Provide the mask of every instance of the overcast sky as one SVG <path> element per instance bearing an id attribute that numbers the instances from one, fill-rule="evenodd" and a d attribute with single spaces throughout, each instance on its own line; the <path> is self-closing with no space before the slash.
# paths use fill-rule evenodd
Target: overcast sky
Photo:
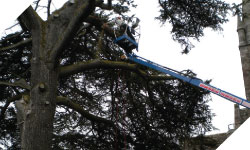
<path id="1" fill-rule="evenodd" d="M 136 15 L 141 19 L 141 36 L 139 46 L 139 51 L 137 54 L 150 60 L 179 71 L 183 70 L 190 69 L 196 73 L 198 77 L 204 80 L 208 79 L 212 79 L 211 85 L 234 94 L 245 99 L 245 94 L 239 49 L 238 48 L 238 36 L 236 30 L 237 28 L 236 17 L 230 17 L 230 20 L 227 24 L 223 25 L 224 31 L 220 32 L 215 32 L 209 29 L 205 29 L 205 36 L 199 40 L 201 42 L 195 42 L 195 48 L 187 55 L 182 55 L 180 45 L 171 39 L 170 31 L 170 27 L 166 25 L 162 27 L 158 20 L 153 19 L 158 15 L 157 2 L 145 1 L 139 1 L 136 11 Z M 213 125 L 221 130 L 213 132 L 211 133 L 228 132 L 228 125 L 234 123 L 234 104 L 213 94 L 212 96 L 213 100 L 210 104 L 212 111 L 216 116 L 213 120 Z M 6 28 L 14 24 L 16 18 L 33 0 L 10 0 L 0 2 L 0 17 L 1 21 L 0 28 L 0 35 L 4 35 Z M 240 2 L 237 0 L 225 0 L 228 2 Z M 54 0 L 55 4 L 59 0 Z M 12 32 L 10 30 L 6 32 Z"/>

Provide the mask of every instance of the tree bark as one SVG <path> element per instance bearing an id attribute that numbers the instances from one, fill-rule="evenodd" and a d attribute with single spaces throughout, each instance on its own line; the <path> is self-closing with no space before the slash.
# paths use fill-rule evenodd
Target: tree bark
<path id="1" fill-rule="evenodd" d="M 30 101 L 26 104 L 24 104 L 28 106 L 23 107 L 25 113 L 23 117 L 24 121 L 21 131 L 21 145 L 22 149 L 29 150 L 47 150 L 51 149 L 52 142 L 53 124 L 55 109 L 56 104 L 55 104 L 57 85 L 57 77 L 58 79 L 57 71 L 52 67 L 54 63 L 48 60 L 48 42 L 50 42 L 46 40 L 46 35 L 48 35 L 46 23 L 36 14 L 33 8 L 29 7 L 19 18 L 19 20 L 23 27 L 30 31 L 32 35 L 32 48 L 31 71 L 31 77 L 30 84 L 31 82 L 30 97 Z"/>
<path id="2" fill-rule="evenodd" d="M 42 20 L 32 7 L 30 7 L 24 11 L 18 19 L 23 30 L 27 30 L 31 32 L 32 38 L 32 56 L 31 61 L 30 100 L 23 108 L 24 115 L 21 117 L 24 119 L 21 130 L 21 148 L 27 150 L 50 150 L 52 145 L 53 123 L 56 105 L 58 75 L 57 66 L 57 59 L 59 54 L 65 49 L 67 45 L 72 39 L 82 22 L 95 8 L 95 0 L 79 0 L 73 5 L 69 4 L 68 2 L 59 10 L 50 15 L 47 21 Z"/>
<path id="3" fill-rule="evenodd" d="M 31 97 L 31 101 L 28 105 L 28 110 L 26 110 L 25 118 L 23 128 L 23 132 L 21 137 L 22 141 L 22 148 L 26 150 L 46 150 L 51 149 L 53 128 L 53 124 L 55 108 L 55 104 L 57 84 L 57 72 L 51 69 L 47 69 L 49 64 L 47 64 L 41 60 L 42 61 L 32 62 L 32 69 L 31 74 L 32 72 L 31 83 L 33 84 L 30 93 Z"/>

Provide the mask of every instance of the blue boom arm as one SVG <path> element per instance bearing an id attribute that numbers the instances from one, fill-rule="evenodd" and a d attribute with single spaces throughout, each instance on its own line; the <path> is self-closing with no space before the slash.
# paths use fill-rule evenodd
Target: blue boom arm
<path id="1" fill-rule="evenodd" d="M 139 64 L 146 66 L 152 69 L 156 70 L 174 77 L 184 81 L 193 85 L 200 88 L 204 89 L 217 95 L 228 100 L 243 106 L 249 108 L 250 108 L 250 102 L 244 99 L 227 92 L 215 87 L 205 83 L 201 80 L 197 78 L 194 78 L 182 75 L 177 73 L 170 69 L 153 62 L 150 61 L 144 58 L 138 56 L 134 54 L 127 54 L 128 59 Z"/>
<path id="2" fill-rule="evenodd" d="M 227 92 L 215 87 L 205 83 L 200 79 L 183 75 L 179 73 L 174 71 L 171 69 L 160 65 L 144 58 L 138 56 L 134 54 L 127 53 L 127 55 L 128 59 L 139 64 L 146 66 L 152 69 L 156 70 L 174 77 L 178 79 L 182 80 L 195 86 L 203 89 L 213 93 L 221 97 L 238 104 L 248 108 L 250 108 L 250 101 L 248 101 L 244 99 Z M 138 44 L 133 40 L 126 35 L 124 35 L 119 37 L 113 42 L 117 43 L 120 41 L 126 40 L 132 44 L 133 46 L 131 49 L 135 48 L 138 49 Z"/>

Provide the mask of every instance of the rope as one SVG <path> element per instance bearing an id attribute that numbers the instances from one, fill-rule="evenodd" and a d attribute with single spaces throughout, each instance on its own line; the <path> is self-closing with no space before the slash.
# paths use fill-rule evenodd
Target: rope
<path id="1" fill-rule="evenodd" d="M 126 149 L 127 144 L 126 137 L 126 125 L 127 127 L 126 122 L 126 105 L 127 103 L 126 98 L 122 98 L 123 100 L 123 107 L 122 105 L 123 109 L 123 121 L 124 129 L 123 133 L 124 139 L 124 148 Z M 121 89 L 122 87 L 122 91 L 123 91 L 127 88 L 126 87 L 125 88 L 123 83 Z M 125 78 L 125 77 L 124 73 L 123 76 L 123 82 Z"/>
<path id="2" fill-rule="evenodd" d="M 117 102 L 116 103 L 116 99 L 118 91 L 119 81 L 118 82 L 119 78 L 119 71 L 118 73 L 118 77 L 116 82 L 115 93 L 115 97 L 114 101 L 116 109 L 115 108 L 116 113 L 115 111 L 116 115 L 115 114 L 116 119 L 116 125 L 117 127 L 115 129 L 115 150 L 119 149 L 118 148 L 118 123 L 119 119 L 117 118 L 119 118 L 118 114 L 119 110 L 119 106 Z"/>

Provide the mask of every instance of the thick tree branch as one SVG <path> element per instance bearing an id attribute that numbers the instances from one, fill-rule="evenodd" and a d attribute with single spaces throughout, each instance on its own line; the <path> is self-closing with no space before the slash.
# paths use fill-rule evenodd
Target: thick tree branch
<path id="1" fill-rule="evenodd" d="M 40 17 L 35 11 L 32 7 L 33 6 L 29 6 L 18 18 L 18 20 L 21 26 L 24 31 L 28 30 L 29 31 L 36 29 L 39 29 L 40 27 L 40 25 L 43 21 Z"/>
<path id="2" fill-rule="evenodd" d="M 98 60 L 94 60 L 86 62 L 80 62 L 76 64 L 61 67 L 58 69 L 60 77 L 61 76 L 65 76 L 74 74 L 88 70 L 93 69 L 122 69 L 131 71 L 136 73 L 145 78 L 149 80 L 172 80 L 176 78 L 164 75 L 149 75 L 145 72 L 144 71 L 139 69 L 136 64 L 132 64 L 120 61 L 121 62 L 117 61 L 102 60 L 96 59 Z"/>
<path id="3" fill-rule="evenodd" d="M 100 31 L 104 30 L 106 34 L 112 37 L 113 38 L 115 38 L 114 29 L 108 26 L 107 22 L 106 22 L 100 18 L 99 18 L 96 16 L 88 16 L 90 17 L 86 18 L 86 22 L 87 22 L 93 25 Z"/>
<path id="4" fill-rule="evenodd" d="M 6 51 L 17 48 L 24 45 L 28 44 L 32 42 L 32 38 L 31 38 L 24 40 L 15 44 L 5 47 L 0 48 L 0 52 Z"/>
<path id="5" fill-rule="evenodd" d="M 52 61 L 56 59 L 58 55 L 68 44 L 76 33 L 81 25 L 81 22 L 84 20 L 94 11 L 95 7 L 95 0 L 88 0 L 82 1 L 83 0 L 78 0 L 73 4 L 69 4 L 69 2 L 65 4 L 61 11 L 55 12 L 61 19 L 69 21 L 65 29 L 64 27 L 63 30 L 58 37 L 58 38 L 54 46 L 53 47 L 50 58 Z M 60 23 L 64 23 L 66 22 L 62 22 Z"/>
<path id="6" fill-rule="evenodd" d="M 57 105 L 62 105 L 72 109 L 77 112 L 81 114 L 82 116 L 91 121 L 97 123 L 102 123 L 113 128 L 114 128 L 114 130 L 118 132 L 117 134 L 121 136 L 122 134 L 119 128 L 117 128 L 113 121 L 102 118 L 89 113 L 89 112 L 85 110 L 79 105 L 73 102 L 69 99 L 65 97 L 59 96 L 58 96 L 56 100 Z M 129 135 L 126 135 L 126 137 L 129 142 L 133 142 L 133 138 Z"/>
<path id="7" fill-rule="evenodd" d="M 76 111 L 81 114 L 81 115 L 89 120 L 93 121 L 94 122 L 100 123 L 104 123 L 110 126 L 115 127 L 114 123 L 113 122 L 113 121 L 102 118 L 91 114 L 85 110 L 79 105 L 73 102 L 69 99 L 61 96 L 58 96 L 56 100 L 56 103 L 59 105 L 67 106 L 69 108 L 74 109 L 72 110 Z"/>
<path id="8" fill-rule="evenodd" d="M 14 86 L 17 87 L 15 86 L 19 87 L 30 90 L 31 88 L 29 84 L 23 79 L 21 79 L 13 83 L 6 82 L 0 81 L 0 85 Z"/>
<path id="9" fill-rule="evenodd" d="M 4 115 L 7 109 L 10 104 L 11 103 L 22 98 L 22 94 L 18 94 L 20 95 L 16 95 L 10 98 L 8 98 L 4 106 L 4 107 L 1 108 L 0 120 L 2 120 L 4 117 Z"/>
<path id="10" fill-rule="evenodd" d="M 60 76 L 65 76 L 78 73 L 81 72 L 91 69 L 101 69 L 99 68 L 106 69 L 122 69 L 134 71 L 137 71 L 136 65 L 134 64 L 130 64 L 128 63 L 115 61 L 103 60 L 95 59 L 97 60 L 93 60 L 86 62 L 82 62 L 75 64 L 67 66 L 60 67 L 58 71 Z"/>
<path id="11" fill-rule="evenodd" d="M 0 43 L 2 43 L 11 39 L 15 38 L 19 36 L 23 33 L 24 33 L 22 30 L 21 32 L 17 32 L 10 36 L 6 37 L 5 37 L 2 39 L 1 39 Z"/>

